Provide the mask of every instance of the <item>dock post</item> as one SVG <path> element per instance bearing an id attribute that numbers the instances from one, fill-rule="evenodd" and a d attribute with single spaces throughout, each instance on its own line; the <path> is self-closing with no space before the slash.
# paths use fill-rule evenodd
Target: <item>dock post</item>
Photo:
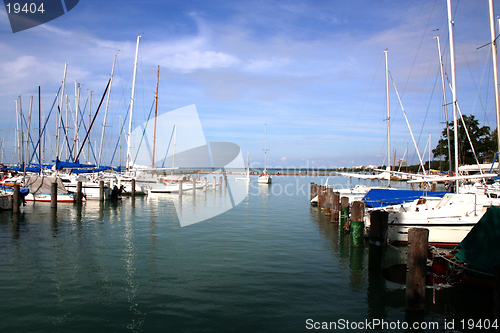
<path id="1" fill-rule="evenodd" d="M 104 193 L 104 182 L 105 181 L 101 180 L 99 182 L 99 199 L 100 201 L 104 201 L 105 198 Z"/>
<path id="2" fill-rule="evenodd" d="M 343 231 L 349 231 L 349 201 L 348 197 L 341 197 L 341 209 L 340 220 L 341 226 Z"/>
<path id="3" fill-rule="evenodd" d="M 221 175 L 219 179 L 219 185 L 221 189 L 222 187 L 223 178 Z"/>
<path id="4" fill-rule="evenodd" d="M 227 186 L 227 175 L 224 175 L 223 178 L 224 184 L 223 182 L 223 187 L 226 188 Z"/>
<path id="5" fill-rule="evenodd" d="M 334 223 L 339 223 L 340 204 L 339 200 L 340 195 L 339 192 L 334 192 L 332 195 L 332 215 L 331 222 Z"/>
<path id="6" fill-rule="evenodd" d="M 136 182 L 135 178 L 132 178 L 131 183 L 132 188 L 131 189 L 131 194 L 132 198 L 134 198 L 136 194 Z"/>
<path id="7" fill-rule="evenodd" d="M 426 272 L 427 254 L 429 230 L 424 228 L 410 228 L 408 232 L 408 246 L 407 263 L 406 286 L 406 294 L 405 307 L 407 312 L 423 312 L 425 309 L 425 288 Z"/>
<path id="8" fill-rule="evenodd" d="M 387 237 L 388 219 L 389 213 L 385 211 L 381 210 L 376 210 L 371 212 L 370 217 L 369 251 L 369 270 L 376 271 L 385 268 L 385 256 L 387 244 Z"/>
<path id="9" fill-rule="evenodd" d="M 207 186 L 207 177 L 204 177 L 203 182 L 203 191 L 206 192 Z"/>
<path id="10" fill-rule="evenodd" d="M 179 189 L 178 194 L 180 199 L 181 198 L 183 194 L 183 187 L 182 183 L 183 183 L 181 179 L 179 182 Z"/>
<path id="11" fill-rule="evenodd" d="M 77 204 L 81 204 L 82 202 L 82 183 L 83 182 L 79 181 L 77 183 L 76 201 Z"/>
<path id="12" fill-rule="evenodd" d="M 213 180 L 212 184 L 214 192 L 216 189 L 216 176 L 213 176 Z"/>
<path id="13" fill-rule="evenodd" d="M 313 182 L 311 182 L 310 185 L 310 201 L 316 197 L 318 193 L 317 189 L 317 185 Z M 312 205 L 312 202 L 311 203 Z"/>
<path id="14" fill-rule="evenodd" d="M 351 234 L 351 245 L 356 246 L 364 246 L 364 211 L 365 209 L 363 201 L 356 201 L 352 203 L 351 224 L 350 222 Z"/>
<path id="15" fill-rule="evenodd" d="M 13 209 L 13 213 L 19 213 L 20 211 L 20 186 L 19 184 L 15 184 L 13 187 L 13 195 L 12 199 Z"/>
<path id="16" fill-rule="evenodd" d="M 57 192 L 58 184 L 55 182 L 51 184 L 51 208 L 57 208 Z"/>
<path id="17" fill-rule="evenodd" d="M 333 188 L 328 188 L 326 189 L 325 206 L 325 215 L 328 216 L 332 215 L 333 203 Z"/>
<path id="18" fill-rule="evenodd" d="M 193 176 L 192 179 L 192 194 L 195 195 L 196 193 L 196 177 Z"/>
<path id="19" fill-rule="evenodd" d="M 318 206 L 321 210 L 324 200 L 324 190 L 325 186 L 321 185 L 319 185 L 317 186 L 318 194 Z"/>

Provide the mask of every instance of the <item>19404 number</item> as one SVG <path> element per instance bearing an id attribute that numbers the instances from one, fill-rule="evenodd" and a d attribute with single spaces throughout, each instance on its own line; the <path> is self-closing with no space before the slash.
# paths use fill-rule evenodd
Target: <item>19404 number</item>
<path id="1" fill-rule="evenodd" d="M 25 2 L 23 6 L 21 3 L 7 3 L 6 6 L 8 14 L 12 12 L 16 14 L 20 13 L 21 12 L 34 14 L 38 12 L 40 13 L 44 13 L 44 8 L 42 3 L 38 6 L 34 3 L 29 3 L 31 4 L 26 3 Z"/>

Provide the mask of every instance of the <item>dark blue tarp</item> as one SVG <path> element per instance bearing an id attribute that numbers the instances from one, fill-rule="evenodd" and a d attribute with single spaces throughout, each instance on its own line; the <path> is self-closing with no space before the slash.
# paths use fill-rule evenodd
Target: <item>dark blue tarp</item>
<path id="1" fill-rule="evenodd" d="M 96 165 L 86 164 L 82 164 L 78 162 L 80 161 L 74 162 L 65 162 L 61 161 L 58 159 L 56 159 L 55 162 L 56 168 L 57 170 L 61 170 L 64 168 L 94 168 L 95 166 Z"/>
<path id="2" fill-rule="evenodd" d="M 455 254 L 456 258 L 463 262 L 468 264 L 468 273 L 474 275 L 493 278 L 494 272 L 494 267 L 500 263 L 500 207 L 491 206 L 482 217 L 457 247 L 460 250 Z"/>
<path id="3" fill-rule="evenodd" d="M 424 191 L 408 190 L 386 189 L 373 189 L 369 190 L 363 199 L 366 206 L 374 208 L 402 204 L 408 202 L 413 201 L 423 196 L 434 197 L 442 197 L 449 192 L 439 191 Z"/>

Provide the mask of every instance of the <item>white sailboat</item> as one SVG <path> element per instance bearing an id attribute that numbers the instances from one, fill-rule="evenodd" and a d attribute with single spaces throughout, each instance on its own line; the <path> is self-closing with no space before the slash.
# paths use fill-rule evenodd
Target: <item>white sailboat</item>
<path id="1" fill-rule="evenodd" d="M 249 153 L 247 153 L 247 162 L 246 175 L 243 179 L 243 177 L 236 178 L 237 181 L 250 181 L 250 177 L 249 164 Z"/>
<path id="2" fill-rule="evenodd" d="M 455 181 L 457 193 L 449 193 L 438 201 L 432 201 L 422 198 L 415 204 L 408 206 L 402 205 L 389 215 L 388 239 L 393 242 L 406 243 L 408 239 L 408 229 L 418 227 L 429 229 L 429 243 L 442 246 L 447 245 L 453 246 L 461 242 L 476 223 L 481 219 L 489 206 L 500 206 L 500 199 L 490 197 L 484 194 L 467 194 L 460 190 L 460 180 L 469 179 L 476 177 L 488 177 L 495 176 L 494 174 L 474 176 L 461 176 L 442 178 L 451 182 Z M 452 83 L 454 119 L 454 128 L 457 129 L 457 106 L 454 51 L 453 36 L 453 23 L 451 15 L 451 1 L 447 0 L 449 31 Z M 454 141 L 455 145 L 455 172 L 458 176 L 458 131 L 455 131 Z M 495 32 L 492 26 L 492 41 L 493 53 L 496 53 L 495 46 Z M 493 4 L 490 0 L 490 21 L 493 25 Z M 432 178 L 434 182 L 440 178 Z M 498 108 L 498 97 L 496 103 Z"/>
<path id="3" fill-rule="evenodd" d="M 267 172 L 267 127 L 265 123 L 265 146 L 264 150 L 265 156 L 265 165 L 263 173 L 261 173 L 258 179 L 258 183 L 263 184 L 269 184 L 272 182 L 272 178 L 271 177 Z"/>

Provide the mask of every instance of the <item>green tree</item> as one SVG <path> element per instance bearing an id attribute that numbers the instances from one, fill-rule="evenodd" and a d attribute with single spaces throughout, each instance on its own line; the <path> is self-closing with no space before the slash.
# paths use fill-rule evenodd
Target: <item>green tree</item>
<path id="1" fill-rule="evenodd" d="M 496 130 L 491 133 L 489 126 L 479 126 L 479 122 L 474 115 L 468 116 L 464 115 L 463 118 L 467 128 L 478 159 L 481 164 L 492 160 L 497 149 L 496 142 Z M 461 120 L 459 118 L 458 125 L 458 145 L 459 163 L 460 165 L 476 163 L 472 149 Z M 433 152 L 435 158 L 439 158 L 444 157 L 445 162 L 449 162 L 448 146 L 447 133 L 446 128 L 442 131 L 442 136 Z M 453 122 L 449 122 L 451 153 L 454 154 L 454 126 Z M 448 164 L 442 165 L 447 169 Z"/>

